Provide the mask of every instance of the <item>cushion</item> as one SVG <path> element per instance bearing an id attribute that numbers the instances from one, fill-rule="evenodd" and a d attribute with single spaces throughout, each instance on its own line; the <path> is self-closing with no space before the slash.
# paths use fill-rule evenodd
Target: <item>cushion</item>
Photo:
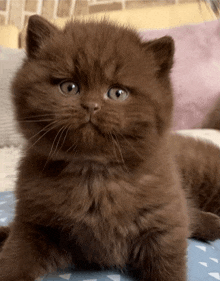
<path id="1" fill-rule="evenodd" d="M 25 56 L 24 50 L 15 49 L 7 48 L 0 46 L 0 101 L 1 99 L 0 108 L 0 147 L 7 145 L 13 145 L 17 146 L 23 141 L 16 129 L 16 124 L 14 120 L 13 111 L 13 107 L 11 102 L 11 98 L 10 89 L 12 79 L 15 73 L 20 66 Z"/>

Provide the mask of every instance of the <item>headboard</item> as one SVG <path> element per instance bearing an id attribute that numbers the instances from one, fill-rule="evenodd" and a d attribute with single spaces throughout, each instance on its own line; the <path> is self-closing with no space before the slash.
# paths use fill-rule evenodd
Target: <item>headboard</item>
<path id="1" fill-rule="evenodd" d="M 0 25 L 11 25 L 15 26 L 21 31 L 26 24 L 30 15 L 37 14 L 41 15 L 50 20 L 54 21 L 58 18 L 69 18 L 77 16 L 92 14 L 102 12 L 117 11 L 135 8 L 162 6 L 162 5 L 166 6 L 167 4 L 172 5 L 183 3 L 191 3 L 193 2 L 199 5 L 200 1 L 212 1 L 210 0 L 0 0 Z"/>
<path id="2" fill-rule="evenodd" d="M 59 17 L 63 17 L 70 18 L 77 15 L 83 15 L 103 11 L 105 11 L 125 9 L 127 4 L 130 5 L 134 2 L 145 2 L 142 0 L 135 0 L 137 1 L 125 0 L 0 0 L 0 25 L 6 25 L 11 24 L 16 26 L 20 30 L 24 27 L 27 22 L 29 16 L 35 14 L 41 15 L 50 20 L 55 20 Z"/>

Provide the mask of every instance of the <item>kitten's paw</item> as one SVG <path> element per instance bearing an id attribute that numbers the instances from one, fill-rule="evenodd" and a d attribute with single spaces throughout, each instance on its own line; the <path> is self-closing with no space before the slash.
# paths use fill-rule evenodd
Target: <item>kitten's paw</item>
<path id="1" fill-rule="evenodd" d="M 31 277 L 28 273 L 26 275 L 23 270 L 16 267 L 15 263 L 10 262 L 10 261 L 2 256 L 2 252 L 0 255 L 0 281 L 35 281 L 35 278 Z"/>
<path id="2" fill-rule="evenodd" d="M 15 277 L 16 278 L 8 276 L 6 280 L 5 277 L 0 277 L 0 281 L 35 281 L 35 279 L 33 278 L 28 278 L 30 277 L 25 278 L 21 277 L 23 278 Z M 42 280 L 40 279 L 36 279 L 36 281 L 40 280 L 38 281 Z"/>
<path id="3" fill-rule="evenodd" d="M 219 216 L 209 212 L 205 212 L 201 211 L 199 213 L 198 220 L 194 226 L 192 228 L 192 233 L 191 237 L 201 240 L 209 241 L 213 241 L 217 239 L 220 239 L 220 218 Z"/>

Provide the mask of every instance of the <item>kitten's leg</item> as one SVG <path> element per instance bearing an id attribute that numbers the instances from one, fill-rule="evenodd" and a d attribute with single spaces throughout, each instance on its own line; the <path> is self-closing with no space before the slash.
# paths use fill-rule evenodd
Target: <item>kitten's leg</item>
<path id="1" fill-rule="evenodd" d="M 0 281 L 33 281 L 37 278 L 44 275 L 49 272 L 55 271 L 58 268 L 62 268 L 70 263 L 70 258 L 66 252 L 59 250 L 54 237 L 53 236 L 51 240 L 48 235 L 32 226 L 28 225 L 24 225 L 20 223 L 15 225 L 13 225 L 9 236 L 6 242 L 0 255 Z M 56 236 L 56 233 L 53 234 Z"/>
<path id="2" fill-rule="evenodd" d="M 186 268 L 187 238 L 183 236 L 179 230 L 166 233 L 157 233 L 147 234 L 140 238 L 140 241 L 136 245 L 133 252 L 133 262 L 131 262 L 131 266 L 135 268 L 141 275 L 141 279 L 139 280 L 146 281 L 186 281 Z"/>
<path id="3" fill-rule="evenodd" d="M 194 214 L 194 216 L 191 227 L 191 237 L 195 238 L 200 240 L 211 241 L 218 239 L 220 239 L 220 218 L 219 216 L 209 212 L 205 212 L 200 210 L 196 210 Z"/>

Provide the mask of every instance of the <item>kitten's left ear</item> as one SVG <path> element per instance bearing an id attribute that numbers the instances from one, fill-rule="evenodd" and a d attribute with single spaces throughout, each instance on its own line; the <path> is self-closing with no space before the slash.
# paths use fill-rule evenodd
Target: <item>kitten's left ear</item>
<path id="1" fill-rule="evenodd" d="M 158 75 L 162 76 L 168 72 L 169 72 L 172 67 L 173 63 L 174 53 L 175 50 L 174 41 L 171 36 L 164 36 L 164 37 L 154 40 L 143 43 L 143 46 L 146 51 L 152 51 L 153 53 L 158 66 L 159 66 Z"/>
<path id="2" fill-rule="evenodd" d="M 37 15 L 34 15 L 29 18 L 27 29 L 26 44 L 26 48 L 28 56 L 28 57 L 32 58 L 36 58 L 39 51 L 42 45 L 46 39 L 57 32 L 58 32 L 58 29 L 48 21 L 42 17 Z"/>

